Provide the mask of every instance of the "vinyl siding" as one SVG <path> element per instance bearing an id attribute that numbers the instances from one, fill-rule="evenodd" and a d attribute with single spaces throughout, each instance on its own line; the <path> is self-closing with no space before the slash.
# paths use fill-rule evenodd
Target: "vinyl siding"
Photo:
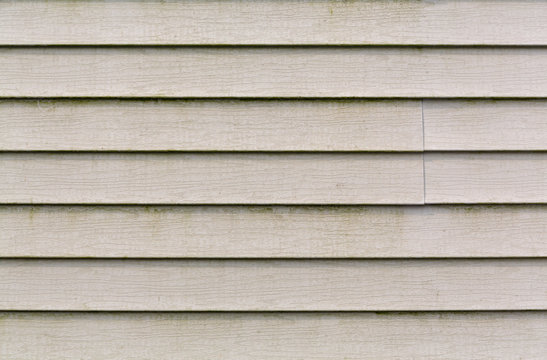
<path id="1" fill-rule="evenodd" d="M 306 358 L 328 360 L 342 355 L 348 359 L 376 359 L 389 360 L 403 355 L 408 358 L 457 360 L 463 357 L 484 360 L 495 358 L 510 359 L 521 357 L 528 359 L 542 360 L 547 349 L 545 338 L 547 315 L 543 312 L 485 312 L 355 313 L 349 312 L 327 313 L 195 313 L 55 313 L 16 312 L 2 314 L 0 331 L 3 341 L 3 351 L 16 360 L 36 359 L 111 358 L 135 359 L 150 358 L 165 360 L 183 355 L 200 360 L 221 357 L 225 359 L 299 359 Z"/>
<path id="2" fill-rule="evenodd" d="M 1 84 L 0 97 L 143 97 L 162 98 L 195 97 L 199 98 L 260 97 L 316 98 L 348 97 L 400 98 L 413 97 L 547 97 L 547 79 L 544 75 L 547 64 L 547 56 L 542 48 L 504 48 L 327 47 L 68 47 L 0 47 Z"/>
<path id="3" fill-rule="evenodd" d="M 547 2 L 537 0 L 419 1 L 230 0 L 226 1 L 93 0 L 79 1 L 0 1 L 0 358 L 12 359 L 266 359 L 463 359 L 543 359 L 547 350 L 547 77 Z"/>
<path id="4" fill-rule="evenodd" d="M 7 257 L 152 258 L 421 258 L 547 257 L 547 226 L 545 205 L 493 205 L 401 206 L 150 206 L 83 206 L 79 205 L 51 206 L 0 206 L 0 252 Z"/>
<path id="5" fill-rule="evenodd" d="M 216 45 L 220 44 L 269 45 L 386 45 L 390 44 L 411 45 L 547 45 L 547 12 L 541 0 L 502 0 L 459 1 L 449 0 L 423 1 L 346 1 L 306 0 L 297 2 L 289 0 L 260 0 L 256 1 L 220 0 L 205 1 L 195 0 L 180 2 L 174 0 L 160 1 L 88 1 L 82 2 L 66 1 L 11 1 L 0 2 L 0 44 L 9 45 L 117 45 Z"/>

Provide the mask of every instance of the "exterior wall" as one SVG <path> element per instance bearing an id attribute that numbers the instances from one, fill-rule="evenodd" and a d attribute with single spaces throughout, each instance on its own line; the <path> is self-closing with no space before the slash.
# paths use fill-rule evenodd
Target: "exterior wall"
<path id="1" fill-rule="evenodd" d="M 547 2 L 538 0 L 418 1 L 236 0 L 146 1 L 128 0 L 52 1 L 0 1 L 0 359 L 370 359 L 544 359 L 547 351 L 547 19 Z"/>

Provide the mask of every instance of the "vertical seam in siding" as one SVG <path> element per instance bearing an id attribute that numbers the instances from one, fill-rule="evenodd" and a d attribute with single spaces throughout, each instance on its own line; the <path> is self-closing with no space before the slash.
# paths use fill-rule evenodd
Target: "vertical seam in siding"
<path id="1" fill-rule="evenodd" d="M 421 99 L 421 109 L 422 131 L 422 164 L 423 186 L 423 205 L 427 204 L 426 203 L 426 179 L 425 158 L 425 131 L 424 110 L 424 99 Z"/>

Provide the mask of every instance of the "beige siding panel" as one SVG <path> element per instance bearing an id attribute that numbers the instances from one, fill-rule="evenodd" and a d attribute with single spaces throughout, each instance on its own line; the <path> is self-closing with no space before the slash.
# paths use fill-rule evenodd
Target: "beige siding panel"
<path id="1" fill-rule="evenodd" d="M 425 153 L 425 181 L 426 203 L 547 203 L 547 152 L 539 152 L 535 153 Z"/>
<path id="2" fill-rule="evenodd" d="M 210 310 L 233 311 L 301 311 L 368 310 L 380 311 L 407 310 L 547 310 L 547 259 L 480 260 L 49 260 L 0 260 L 0 310 L 70 310 L 139 311 L 201 311 Z"/>
<path id="3" fill-rule="evenodd" d="M 423 107 L 424 115 L 424 126 L 425 150 L 547 150 L 547 101 L 542 100 L 528 101 L 444 101 L 426 100 Z"/>
<path id="4" fill-rule="evenodd" d="M 541 1 L 504 0 L 462 1 L 455 0 L 427 1 L 327 1 L 323 0 L 293 1 L 289 0 L 251 1 L 222 0 L 208 1 L 125 1 L 1 1 L 0 6 L 0 44 L 18 45 L 53 44 L 309 44 L 376 44 L 483 45 L 547 45 L 547 5 Z"/>
<path id="5" fill-rule="evenodd" d="M 249 257 L 270 258 L 442 257 L 547 257 L 547 206 L 514 205 L 510 206 L 474 206 L 334 207 L 194 206 L 186 207 L 159 206 L 137 207 L 110 206 L 104 207 L 76 206 L 0 206 L 0 257 L 106 257 L 172 258 L 183 257 L 220 258 L 244 258 Z"/>
<path id="6" fill-rule="evenodd" d="M 382 154 L 314 153 L 294 153 L 269 154 L 259 153 L 92 153 L 2 153 L 0 157 L 0 203 L 63 203 L 204 204 L 220 203 L 241 204 L 327 204 L 336 203 L 349 204 L 370 203 L 423 204 L 423 165 L 422 154 L 416 153 Z"/>
<path id="7" fill-rule="evenodd" d="M 0 357 L 12 360 L 124 359 L 143 360 L 147 359 L 168 360 L 183 357 L 198 360 L 222 359 L 245 360 L 317 359 L 386 360 L 398 359 L 451 360 L 472 359 L 476 360 L 505 359 L 543 360 L 547 351 L 545 336 L 547 329 L 547 312 L 425 313 L 163 313 L 24 313 L 0 313 Z"/>
<path id="8" fill-rule="evenodd" d="M 421 106 L 419 101 L 228 101 L 59 101 L 31 101 L 8 100 L 0 102 L 0 150 L 201 150 L 250 151 L 372 151 L 419 151 L 423 150 Z"/>
<path id="9" fill-rule="evenodd" d="M 189 47 L 131 48 L 98 48 L 86 47 L 68 48 L 37 47 L 33 48 L 0 48 L 0 97 L 277 97 L 547 97 L 547 50 L 540 48 L 425 48 L 371 47 L 255 48 L 209 48 Z"/>

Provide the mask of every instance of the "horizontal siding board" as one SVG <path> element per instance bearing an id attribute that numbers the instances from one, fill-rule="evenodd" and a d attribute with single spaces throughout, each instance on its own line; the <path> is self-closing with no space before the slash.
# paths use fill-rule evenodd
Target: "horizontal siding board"
<path id="1" fill-rule="evenodd" d="M 490 151 L 507 150 L 547 150 L 547 101 L 542 100 L 526 101 L 445 101 L 425 100 L 423 109 L 424 113 L 424 136 L 426 150 L 465 151 L 486 150 Z"/>
<path id="2" fill-rule="evenodd" d="M 0 48 L 0 97 L 156 97 L 160 98 L 183 97 L 450 97 L 547 97 L 547 79 L 544 75 L 547 64 L 547 51 L 541 48 L 411 48 L 390 47 L 370 48 L 365 47 L 259 48 L 233 48 L 166 47 L 154 48 L 35 47 L 31 48 Z"/>
<path id="3" fill-rule="evenodd" d="M 213 44 L 323 44 L 336 45 L 340 44 L 471 45 L 547 45 L 547 7 L 543 1 L 497 1 L 493 0 L 473 1 L 326 1 L 322 0 L 300 1 L 183 1 L 130 1 L 4 1 L 0 3 L 0 44 L 8 45 L 89 44 Z"/>
<path id="4" fill-rule="evenodd" d="M 418 310 L 547 310 L 547 259 L 489 260 L 256 260 L 0 260 L 0 310 L 194 311 L 315 311 L 354 310 L 393 311 Z"/>
<path id="5" fill-rule="evenodd" d="M 547 152 L 537 152 L 505 153 L 426 153 L 424 157 L 426 203 L 547 203 Z"/>
<path id="6" fill-rule="evenodd" d="M 480 360 L 499 359 L 516 359 L 543 360 L 547 349 L 545 334 L 547 330 L 547 314 L 543 312 L 429 313 L 289 313 L 159 313 L 25 313 L 0 313 L 0 335 L 3 340 L 0 349 L 1 357 L 16 360 L 112 359 L 116 358 L 167 360 L 183 356 L 197 360 L 217 358 L 238 360 L 261 359 L 271 360 L 290 359 L 310 359 L 325 360 L 334 358 L 388 360 L 400 358 L 432 360 L 441 359 L 451 360 L 470 359 Z"/>
<path id="7" fill-rule="evenodd" d="M 38 150 L 124 150 L 244 151 L 419 151 L 423 149 L 422 132 L 421 103 L 417 101 L 201 101 L 110 101 L 89 100 L 65 101 L 60 100 L 38 101 L 0 100 L 0 149 L 17 151 Z"/>
<path id="8" fill-rule="evenodd" d="M 336 204 L 383 203 L 392 204 L 422 204 L 423 200 L 422 154 L 414 153 L 384 154 L 380 153 L 363 154 L 333 153 L 282 153 L 278 154 L 250 153 L 23 153 L 0 153 L 0 202 L 12 203 L 173 204 Z"/>
<path id="9" fill-rule="evenodd" d="M 209 258 L 339 258 L 371 257 L 547 257 L 547 206 L 515 205 L 514 206 L 481 206 L 327 207 L 201 206 L 149 206 L 145 207 L 127 206 L 92 207 L 88 206 L 0 206 L 0 257 L 93 257 L 184 258 L 188 257 Z"/>

